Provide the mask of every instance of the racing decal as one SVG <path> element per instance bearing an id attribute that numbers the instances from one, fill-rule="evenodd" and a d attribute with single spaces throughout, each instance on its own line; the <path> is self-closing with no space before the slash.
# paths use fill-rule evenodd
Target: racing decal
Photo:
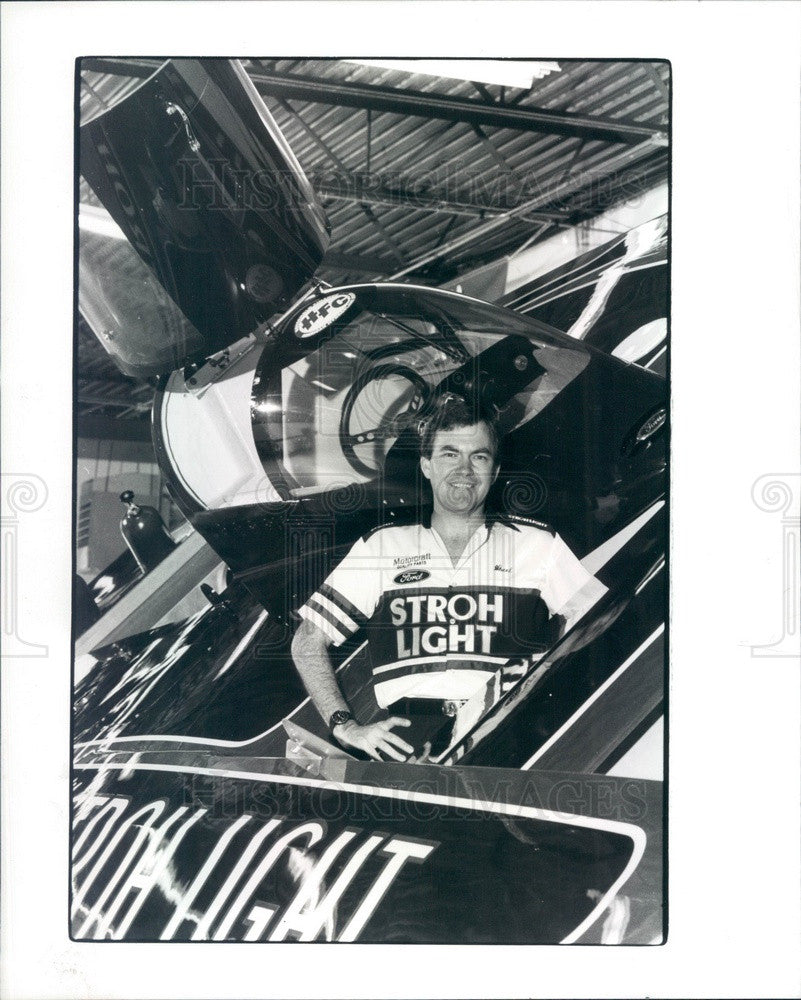
<path id="1" fill-rule="evenodd" d="M 300 339 L 310 338 L 329 326 L 345 313 L 355 300 L 356 296 L 352 293 L 336 293 L 319 299 L 305 309 L 298 317 L 295 323 L 294 332 L 295 336 Z"/>
<path id="2" fill-rule="evenodd" d="M 206 807 L 182 805 L 174 809 L 162 798 L 135 809 L 124 796 L 92 795 L 82 802 L 78 813 L 73 865 L 73 895 L 71 913 L 75 939 L 125 939 L 135 921 L 146 922 L 154 940 L 319 940 L 355 941 L 406 865 L 423 863 L 439 843 L 346 827 L 335 832 L 324 819 L 300 822 L 280 816 L 265 820 L 245 812 L 232 822 L 219 822 Z M 197 825 L 205 831 L 203 847 L 182 845 Z M 346 920 L 337 921 L 337 904 L 349 892 Z M 188 862 L 192 865 L 190 880 L 176 874 Z"/>
<path id="3" fill-rule="evenodd" d="M 451 594 L 421 593 L 393 597 L 389 603 L 392 624 L 396 627 L 397 658 L 415 657 L 423 653 L 438 654 L 464 652 L 469 653 L 478 652 L 486 654 L 491 653 L 491 640 L 503 618 L 504 599 L 502 594 L 458 593 Z"/>
<path id="4" fill-rule="evenodd" d="M 438 588 L 410 583 L 395 576 L 396 587 L 385 592 L 374 616 L 368 624 L 373 675 L 382 682 L 404 674 L 449 669 L 478 669 L 492 672 L 511 658 L 542 653 L 558 634 L 562 619 L 551 615 L 538 590 L 495 585 L 491 589 L 482 587 Z"/>

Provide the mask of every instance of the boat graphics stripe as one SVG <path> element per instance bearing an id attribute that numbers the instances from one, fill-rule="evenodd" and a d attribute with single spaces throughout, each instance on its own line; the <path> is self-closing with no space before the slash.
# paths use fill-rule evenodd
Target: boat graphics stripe
<path id="1" fill-rule="evenodd" d="M 522 765 L 521 770 L 528 770 L 559 740 L 588 709 L 642 654 L 664 631 L 665 626 L 662 622 L 649 637 L 607 678 L 562 726 Z"/>

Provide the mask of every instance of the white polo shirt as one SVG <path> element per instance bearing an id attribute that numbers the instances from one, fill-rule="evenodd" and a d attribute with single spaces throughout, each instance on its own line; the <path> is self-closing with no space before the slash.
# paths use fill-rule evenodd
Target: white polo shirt
<path id="1" fill-rule="evenodd" d="M 506 517 L 488 521 L 476 530 L 455 566 L 436 530 L 425 524 L 382 526 L 363 536 L 297 613 L 315 624 L 338 646 L 361 627 L 367 637 L 377 703 L 386 708 L 400 698 L 470 699 L 510 659 L 541 655 L 558 637 L 565 618 L 574 620 L 603 594 L 606 588 L 591 576 L 556 533 L 526 518 Z"/>

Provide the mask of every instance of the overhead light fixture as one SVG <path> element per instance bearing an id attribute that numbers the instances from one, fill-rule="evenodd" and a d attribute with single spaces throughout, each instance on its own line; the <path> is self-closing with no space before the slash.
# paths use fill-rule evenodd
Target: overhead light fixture
<path id="1" fill-rule="evenodd" d="M 351 59 L 345 61 L 355 64 L 405 72 L 525 89 L 529 89 L 535 80 L 541 79 L 553 72 L 560 72 L 561 68 L 556 61 L 503 60 L 421 59 Z"/>

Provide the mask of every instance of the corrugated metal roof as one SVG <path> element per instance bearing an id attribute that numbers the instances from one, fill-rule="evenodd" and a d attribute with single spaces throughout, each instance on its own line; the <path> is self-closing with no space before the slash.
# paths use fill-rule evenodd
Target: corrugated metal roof
<path id="1" fill-rule="evenodd" d="M 386 260 L 387 269 L 398 259 L 391 246 L 397 246 L 408 265 L 433 248 L 454 214 L 447 209 L 450 200 L 498 212 L 518 204 L 568 176 L 576 179 L 578 190 L 557 207 L 552 227 L 574 223 L 607 206 L 615 193 L 609 190 L 594 197 L 588 171 L 613 163 L 621 143 L 426 118 L 425 95 L 456 97 L 485 106 L 489 95 L 495 107 L 536 108 L 664 127 L 667 121 L 668 68 L 663 63 L 601 62 L 559 62 L 562 71 L 535 82 L 528 92 L 476 85 L 467 82 L 320 60 L 247 61 L 245 65 L 312 182 L 337 171 L 369 179 L 370 190 L 402 199 L 404 192 L 421 190 L 440 206 L 424 211 L 370 201 L 374 214 L 387 231 L 383 234 L 352 194 L 337 195 L 324 185 L 324 201 L 333 224 L 332 250 Z M 259 77 L 264 70 L 287 77 L 315 78 L 323 90 L 327 81 L 372 87 L 386 86 L 421 96 L 419 115 L 413 116 L 289 99 L 271 93 Z M 453 277 L 461 268 L 488 260 L 488 254 L 508 251 L 531 236 L 540 222 L 511 220 L 501 235 L 437 262 L 415 277 L 436 284 Z M 653 182 L 667 175 L 667 151 L 655 141 L 623 175 L 615 164 L 610 181 L 631 180 L 638 164 Z M 447 229 L 449 242 L 479 225 L 482 217 L 460 214 Z M 327 280 L 358 279 L 362 273 L 325 265 Z"/>

